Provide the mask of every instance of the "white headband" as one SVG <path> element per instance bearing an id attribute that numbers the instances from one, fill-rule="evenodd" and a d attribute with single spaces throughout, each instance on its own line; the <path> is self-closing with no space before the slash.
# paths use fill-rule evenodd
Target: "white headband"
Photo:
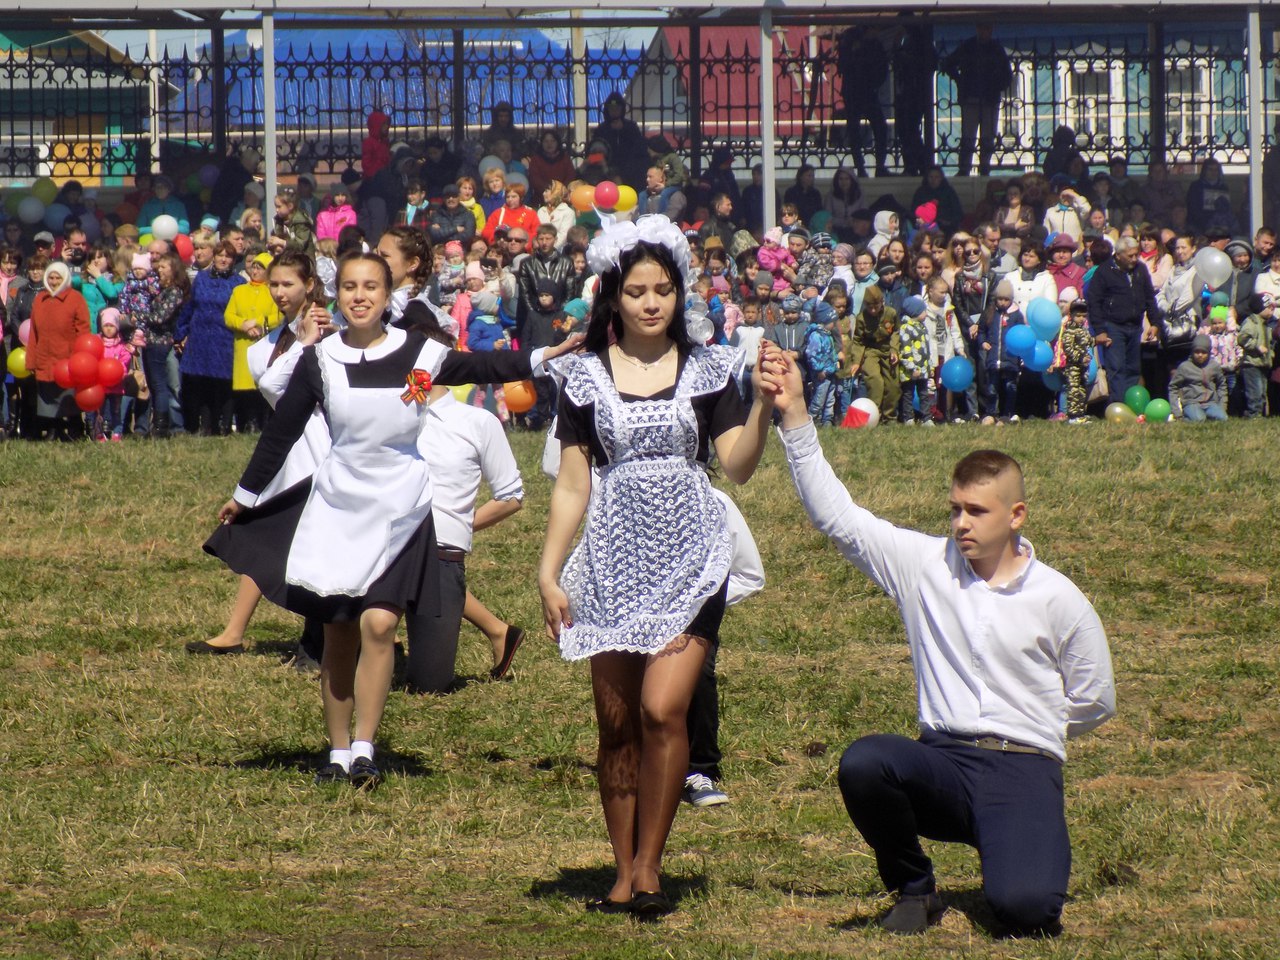
<path id="1" fill-rule="evenodd" d="M 593 273 L 601 275 L 613 269 L 620 269 L 622 254 L 642 242 L 663 246 L 670 252 L 681 274 L 686 289 L 691 289 L 692 281 L 690 248 L 683 231 L 667 217 L 660 214 L 643 215 L 635 221 L 614 222 L 606 215 L 602 216 L 603 228 L 591 242 L 586 253 L 587 264 Z"/>

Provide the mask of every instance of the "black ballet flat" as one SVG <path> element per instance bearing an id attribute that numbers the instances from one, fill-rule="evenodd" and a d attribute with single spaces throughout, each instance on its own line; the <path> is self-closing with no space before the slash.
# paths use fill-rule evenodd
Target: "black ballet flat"
<path id="1" fill-rule="evenodd" d="M 243 654 L 246 646 L 242 643 L 231 646 L 219 646 L 211 644 L 204 640 L 190 641 L 185 646 L 185 651 L 190 654 L 219 656 Z"/>
<path id="2" fill-rule="evenodd" d="M 587 912 L 607 914 L 622 914 L 631 913 L 634 901 L 616 901 L 606 897 L 588 899 L 585 903 L 585 908 Z"/>
<path id="3" fill-rule="evenodd" d="M 675 909 L 671 902 L 662 891 L 655 892 L 635 892 L 630 904 L 632 914 L 640 918 L 655 919 L 670 914 Z"/>
<path id="4" fill-rule="evenodd" d="M 504 649 L 502 657 L 498 664 L 491 669 L 490 676 L 492 681 L 499 681 L 507 674 L 515 654 L 525 637 L 525 633 L 521 628 L 509 625 L 504 643 Z"/>

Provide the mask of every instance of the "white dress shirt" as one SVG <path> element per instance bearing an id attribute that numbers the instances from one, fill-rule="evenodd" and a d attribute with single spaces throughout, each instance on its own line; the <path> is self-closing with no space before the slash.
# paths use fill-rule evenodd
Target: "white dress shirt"
<path id="1" fill-rule="evenodd" d="M 1071 580 L 1036 559 L 1029 541 L 1022 540 L 1025 568 L 1009 582 L 995 587 L 977 576 L 952 540 L 897 527 L 856 505 L 825 459 L 813 423 L 780 432 L 795 485 L 814 526 L 833 540 L 842 554 L 880 586 L 898 605 L 906 630 L 916 678 L 920 727 L 963 737 L 993 735 L 1044 749 L 1065 761 L 1065 740 L 1098 726 L 1115 712 L 1115 691 L 1106 634 L 1093 607 Z"/>
<path id="2" fill-rule="evenodd" d="M 485 410 L 460 403 L 449 393 L 430 402 L 418 441 L 418 449 L 429 465 L 434 491 L 432 509 L 437 541 L 442 547 L 451 547 L 471 552 L 474 510 L 482 479 L 489 484 L 494 500 L 523 500 L 522 477 L 499 419 Z"/>

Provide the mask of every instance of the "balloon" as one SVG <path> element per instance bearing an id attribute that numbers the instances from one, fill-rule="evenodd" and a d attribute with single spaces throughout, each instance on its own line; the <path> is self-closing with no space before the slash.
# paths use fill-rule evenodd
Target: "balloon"
<path id="1" fill-rule="evenodd" d="M 173 240 L 180 232 L 178 221 L 173 216 L 166 214 L 161 214 L 154 219 L 150 226 L 150 231 L 154 238 L 167 241 Z"/>
<path id="2" fill-rule="evenodd" d="M 1197 252 L 1193 260 L 1193 265 L 1198 278 L 1204 283 L 1215 289 L 1226 283 L 1231 277 L 1233 269 L 1230 257 L 1225 253 L 1213 247 L 1206 246 Z"/>
<path id="3" fill-rule="evenodd" d="M 199 181 L 202 186 L 208 188 L 212 188 L 216 183 L 219 177 L 220 172 L 218 167 L 213 164 L 206 164 L 199 169 L 197 176 Z"/>
<path id="4" fill-rule="evenodd" d="M 620 212 L 625 212 L 634 208 L 638 202 L 638 197 L 636 191 L 630 186 L 624 184 L 617 187 L 618 193 L 618 198 L 615 204 L 615 209 Z"/>
<path id="5" fill-rule="evenodd" d="M 192 172 L 184 181 L 184 190 L 188 193 L 194 194 L 200 190 L 202 185 L 197 174 Z"/>
<path id="6" fill-rule="evenodd" d="M 594 198 L 596 206 L 602 209 L 613 209 L 620 198 L 619 188 L 614 182 L 606 180 L 596 185 L 594 192 Z"/>
<path id="7" fill-rule="evenodd" d="M 1124 397 L 1125 404 L 1137 415 L 1143 414 L 1151 399 L 1149 391 L 1141 385 L 1133 385 L 1126 390 Z"/>
<path id="8" fill-rule="evenodd" d="M 101 337 L 91 333 L 77 336 L 73 343 L 73 355 L 77 353 L 89 353 L 95 360 L 102 359 L 104 347 Z"/>
<path id="9" fill-rule="evenodd" d="M 570 198 L 570 203 L 573 208 L 580 213 L 584 213 L 591 210 L 594 203 L 595 188 L 588 184 L 584 184 L 574 189 Z"/>
<path id="10" fill-rule="evenodd" d="M 139 215 L 139 211 L 138 207 L 130 203 L 123 203 L 115 209 L 116 214 L 124 224 L 135 224 Z"/>
<path id="11" fill-rule="evenodd" d="M 209 188 L 205 188 L 199 191 L 198 196 L 202 204 L 208 205 L 212 198 L 212 190 Z"/>
<path id="12" fill-rule="evenodd" d="M 516 184 L 520 184 L 527 190 L 529 186 L 527 175 L 517 172 L 507 174 L 507 186 L 509 187 Z"/>
<path id="13" fill-rule="evenodd" d="M 880 417 L 879 410 L 875 402 L 869 398 L 863 397 L 853 401 L 847 410 L 841 425 L 847 428 L 873 428 L 879 423 Z"/>
<path id="14" fill-rule="evenodd" d="M 125 366 L 117 358 L 107 357 L 99 360 L 98 367 L 98 384 L 104 388 L 114 387 L 122 381 L 126 372 Z"/>
<path id="15" fill-rule="evenodd" d="M 5 213 L 11 217 L 16 216 L 20 204 L 24 194 L 12 190 L 4 197 L 3 208 Z"/>
<path id="16" fill-rule="evenodd" d="M 139 237 L 138 244 L 141 249 L 144 249 L 152 243 L 154 239 L 153 235 L 149 233 L 144 233 Z"/>
<path id="17" fill-rule="evenodd" d="M 1056 393 L 1061 391 L 1064 387 L 1064 380 L 1062 374 L 1057 371 L 1045 371 L 1041 376 L 1043 384 L 1050 390 Z"/>
<path id="18" fill-rule="evenodd" d="M 173 240 L 173 245 L 175 250 L 185 265 L 191 265 L 194 252 L 193 244 L 189 236 L 185 234 L 179 234 Z"/>
<path id="19" fill-rule="evenodd" d="M 508 411 L 515 414 L 522 414 L 532 409 L 536 400 L 536 393 L 532 381 L 507 382 L 503 385 L 504 397 Z"/>
<path id="20" fill-rule="evenodd" d="M 68 367 L 72 386 L 79 388 L 85 388 L 95 385 L 98 381 L 98 358 L 91 353 L 81 352 L 74 352 L 68 362 Z"/>
<path id="21" fill-rule="evenodd" d="M 56 233 L 61 233 L 63 229 L 65 219 L 71 216 L 71 211 L 66 205 L 56 203 L 46 206 L 43 219 L 45 226 Z"/>
<path id="22" fill-rule="evenodd" d="M 1008 328 L 1005 334 L 1005 342 L 1008 352 L 1024 360 L 1030 356 L 1038 339 L 1030 328 L 1024 324 L 1019 324 Z"/>
<path id="23" fill-rule="evenodd" d="M 18 347 L 8 353 L 7 364 L 8 372 L 13 375 L 15 379 L 23 379 L 32 375 L 26 368 L 26 352 L 24 347 Z"/>
<path id="24" fill-rule="evenodd" d="M 92 412 L 101 408 L 105 399 L 105 392 L 102 386 L 96 384 L 75 391 L 74 400 L 78 408 L 85 412 Z"/>
<path id="25" fill-rule="evenodd" d="M 1056 339 L 1060 332 L 1062 323 L 1062 314 L 1057 304 L 1046 298 L 1034 298 L 1029 302 L 1026 314 L 1027 323 L 1037 339 L 1048 342 Z"/>
<path id="26" fill-rule="evenodd" d="M 473 392 L 476 388 L 476 384 L 462 384 L 449 387 L 452 394 L 457 401 L 464 404 L 469 403 L 473 396 Z"/>
<path id="27" fill-rule="evenodd" d="M 940 378 L 943 386 L 949 391 L 955 393 L 964 392 L 972 384 L 974 377 L 974 367 L 971 361 L 964 357 L 954 356 L 948 360 L 942 365 Z"/>
<path id="28" fill-rule="evenodd" d="M 1137 423 L 1137 416 L 1130 407 L 1123 403 L 1115 402 L 1108 405 L 1105 412 L 1105 418 L 1109 423 L 1124 424 Z"/>
<path id="29" fill-rule="evenodd" d="M 1099 371 L 1099 367 L 1096 358 L 1091 357 L 1086 379 L 1089 385 L 1093 385 L 1097 379 Z"/>
<path id="30" fill-rule="evenodd" d="M 1172 413 L 1171 406 L 1168 401 L 1160 398 L 1156 398 L 1149 401 L 1144 412 L 1147 422 L 1167 422 L 1170 418 Z"/>
<path id="31" fill-rule="evenodd" d="M 1054 359 L 1054 352 L 1051 346 L 1044 341 L 1036 340 L 1031 356 L 1025 359 L 1026 367 L 1035 372 L 1042 372 L 1049 369 Z"/>
<path id="32" fill-rule="evenodd" d="M 506 166 L 501 159 L 494 155 L 487 155 L 480 160 L 477 167 L 482 179 L 487 178 L 489 172 L 495 168 L 503 172 L 504 178 L 506 174 Z M 482 184 L 482 191 L 488 192 L 487 184 Z"/>
<path id="33" fill-rule="evenodd" d="M 44 202 L 34 196 L 29 196 L 22 199 L 18 207 L 17 217 L 22 223 L 30 226 L 40 223 L 44 217 L 45 209 Z"/>
<path id="34" fill-rule="evenodd" d="M 31 195 L 39 199 L 43 205 L 47 205 L 52 204 L 57 195 L 58 191 L 57 187 L 53 180 L 47 177 L 43 177 L 38 179 L 33 183 L 30 191 Z"/>
<path id="35" fill-rule="evenodd" d="M 73 386 L 68 360 L 60 360 L 55 363 L 54 368 L 54 379 L 57 385 L 65 389 L 69 388 Z"/>
<path id="36" fill-rule="evenodd" d="M 29 318 L 20 324 L 18 331 L 18 338 L 21 345 L 26 346 L 29 340 L 31 328 L 31 322 Z"/>
<path id="37" fill-rule="evenodd" d="M 91 213 L 87 213 L 81 220 L 81 225 L 87 239 L 91 244 L 101 239 L 101 228 L 100 221 Z"/>

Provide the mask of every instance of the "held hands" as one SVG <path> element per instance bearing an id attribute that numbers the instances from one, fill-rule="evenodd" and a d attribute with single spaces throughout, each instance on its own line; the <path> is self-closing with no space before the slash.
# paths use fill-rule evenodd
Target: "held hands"
<path id="1" fill-rule="evenodd" d="M 303 346 L 308 346 L 317 342 L 333 330 L 331 314 L 323 307 L 318 305 L 313 305 L 302 315 L 298 340 Z"/>
<path id="2" fill-rule="evenodd" d="M 233 499 L 231 499 L 221 507 L 217 514 L 219 522 L 224 525 L 232 523 L 245 509 L 242 505 Z"/>
<path id="3" fill-rule="evenodd" d="M 777 386 L 767 377 L 769 364 L 777 364 L 782 356 L 786 356 L 775 343 L 762 339 L 760 343 L 758 357 L 751 374 L 751 379 L 756 395 L 766 408 L 773 405 L 777 394 Z"/>
<path id="4" fill-rule="evenodd" d="M 539 586 L 543 604 L 544 620 L 548 637 L 553 641 L 558 642 L 562 626 L 573 627 L 567 596 L 555 581 L 540 582 Z"/>
<path id="5" fill-rule="evenodd" d="M 579 349 L 585 340 L 585 335 L 581 333 L 574 333 L 565 339 L 562 343 L 545 349 L 543 355 L 544 362 L 569 352 Z"/>
<path id="6" fill-rule="evenodd" d="M 777 351 L 776 353 L 762 358 L 757 368 L 761 375 L 763 386 L 762 396 L 771 397 L 775 407 L 782 415 L 782 427 L 789 428 L 803 425 L 808 419 L 807 406 L 804 399 L 804 386 L 799 364 L 785 352 Z"/>

